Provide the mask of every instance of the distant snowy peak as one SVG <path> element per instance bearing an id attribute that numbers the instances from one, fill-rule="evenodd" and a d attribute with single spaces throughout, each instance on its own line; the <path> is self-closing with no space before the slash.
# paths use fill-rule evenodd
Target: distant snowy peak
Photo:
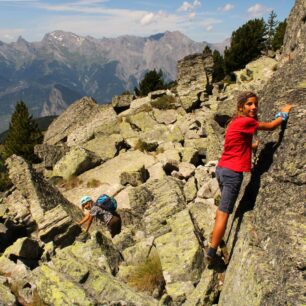
<path id="1" fill-rule="evenodd" d="M 71 32 L 67 32 L 59 30 L 51 32 L 45 35 L 43 39 L 43 42 L 65 46 L 68 46 L 67 47 L 72 45 L 77 46 L 81 46 L 82 44 L 86 39 L 86 38 L 77 35 Z"/>

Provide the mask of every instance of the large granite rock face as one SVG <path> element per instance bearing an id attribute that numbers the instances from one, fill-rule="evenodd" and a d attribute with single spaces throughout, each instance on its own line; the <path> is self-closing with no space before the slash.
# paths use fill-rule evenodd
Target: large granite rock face
<path id="1" fill-rule="evenodd" d="M 305 198 L 305 184 L 306 180 L 304 168 L 305 163 L 304 144 L 305 131 L 302 124 L 305 119 L 305 106 L 306 92 L 305 87 L 306 65 L 306 56 L 302 54 L 286 64 L 276 72 L 261 93 L 261 108 L 262 120 L 271 120 L 285 100 L 292 103 L 296 106 L 292 111 L 287 125 L 268 134 L 262 132 L 258 135 L 262 143 L 260 152 L 249 183 L 243 193 L 230 231 L 228 247 L 232 248 L 232 257 L 226 274 L 224 286 L 220 298 L 219 305 L 305 305 L 305 298 L 303 294 L 303 276 L 306 254 L 303 248 L 303 238 L 306 234 L 303 217 Z"/>
<path id="2" fill-rule="evenodd" d="M 47 169 L 52 169 L 55 164 L 69 151 L 69 149 L 66 145 L 58 146 L 51 145 L 45 144 L 37 144 L 34 149 L 34 153 L 42 160 L 43 166 Z"/>
<path id="3" fill-rule="evenodd" d="M 69 151 L 63 158 L 56 163 L 53 169 L 53 176 L 60 176 L 65 179 L 69 179 L 70 177 L 79 175 L 84 172 L 97 166 L 101 164 L 101 160 L 99 156 L 98 156 L 92 152 L 85 149 L 81 147 L 75 147 Z"/>
<path id="4" fill-rule="evenodd" d="M 283 53 L 285 57 L 291 54 L 301 54 L 305 53 L 306 49 L 306 0 L 296 0 L 295 4 L 288 18 L 287 23 L 287 27 L 284 39 Z"/>
<path id="5" fill-rule="evenodd" d="M 92 115 L 96 113 L 98 108 L 96 101 L 89 97 L 85 97 L 69 106 L 57 119 L 52 122 L 44 136 L 44 143 L 51 145 L 54 145 L 60 142 L 65 140 L 70 133 L 74 131 L 77 127 L 84 126 L 92 116 Z"/>
<path id="6" fill-rule="evenodd" d="M 203 54 L 195 54 L 186 57 L 179 61 L 177 65 L 177 83 L 178 81 L 177 91 L 181 101 L 182 105 L 185 110 L 191 110 L 194 106 L 200 102 L 200 97 L 201 93 L 206 92 L 208 87 L 211 86 L 212 75 L 213 65 L 213 60 L 212 56 L 206 56 Z"/>
<path id="7" fill-rule="evenodd" d="M 64 198 L 59 191 L 53 188 L 48 182 L 44 180 L 42 176 L 34 171 L 30 165 L 23 159 L 14 155 L 12 155 L 6 162 L 9 172 L 9 176 L 14 185 L 23 197 L 24 201 L 28 203 L 29 209 L 31 216 L 37 225 L 37 233 L 41 240 L 45 242 L 53 241 L 57 246 L 64 246 L 73 242 L 75 238 L 80 232 L 80 228 L 74 221 L 81 218 L 81 211 L 75 206 Z"/>

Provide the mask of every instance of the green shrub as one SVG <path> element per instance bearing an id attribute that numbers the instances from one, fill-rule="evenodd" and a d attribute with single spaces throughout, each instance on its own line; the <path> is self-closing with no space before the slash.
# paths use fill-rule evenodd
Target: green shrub
<path id="1" fill-rule="evenodd" d="M 140 291 L 147 292 L 152 294 L 155 289 L 158 288 L 164 287 L 165 283 L 163 275 L 162 270 L 161 264 L 158 255 L 153 256 L 148 258 L 144 263 L 137 266 L 135 271 L 129 276 L 128 280 L 128 284 L 133 287 Z"/>

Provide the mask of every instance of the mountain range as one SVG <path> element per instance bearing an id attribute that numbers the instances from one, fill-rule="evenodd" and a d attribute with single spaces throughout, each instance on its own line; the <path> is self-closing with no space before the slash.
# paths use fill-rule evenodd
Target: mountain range
<path id="1" fill-rule="evenodd" d="M 10 116 L 14 109 L 16 101 L 23 100 L 27 105 L 31 114 L 35 117 L 47 116 L 60 114 L 69 105 L 77 99 L 86 95 L 91 96 L 100 103 L 110 102 L 113 96 L 134 88 L 148 70 L 157 69 L 162 69 L 166 80 L 176 80 L 176 65 L 178 60 L 189 54 L 201 52 L 207 45 L 222 52 L 229 41 L 217 44 L 210 44 L 206 42 L 195 42 L 178 31 L 161 33 L 147 37 L 127 36 L 121 36 L 117 38 L 107 38 L 97 39 L 89 36 L 83 37 L 69 32 L 55 31 L 45 35 L 41 42 L 29 42 L 19 36 L 18 41 L 6 44 L 0 41 L 0 132 L 7 128 Z"/>

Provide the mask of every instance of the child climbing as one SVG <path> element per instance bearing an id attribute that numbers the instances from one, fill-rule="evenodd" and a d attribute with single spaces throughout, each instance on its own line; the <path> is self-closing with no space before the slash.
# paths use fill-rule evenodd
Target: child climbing
<path id="1" fill-rule="evenodd" d="M 85 213 L 85 210 L 89 210 L 88 211 L 83 218 L 78 224 L 81 225 L 88 222 L 87 226 L 84 233 L 88 233 L 90 227 L 94 218 L 98 224 L 105 224 L 107 227 L 112 237 L 113 237 L 121 232 L 121 217 L 116 211 L 117 206 L 116 202 L 113 198 L 122 190 L 120 189 L 111 196 L 101 195 L 95 203 L 90 196 L 83 196 L 80 201 L 83 213 Z"/>
<path id="2" fill-rule="evenodd" d="M 224 149 L 216 169 L 216 174 L 221 192 L 221 197 L 220 204 L 217 210 L 215 222 L 210 245 L 206 257 L 209 263 L 213 263 L 216 258 L 216 252 L 225 232 L 228 219 L 233 210 L 235 202 L 238 196 L 243 178 L 243 172 L 251 172 L 251 161 L 252 149 L 256 149 L 258 145 L 258 140 L 252 144 L 252 139 L 256 130 L 263 130 L 270 131 L 281 125 L 283 121 L 288 120 L 288 115 L 293 106 L 290 103 L 282 107 L 280 112 L 275 115 L 275 119 L 270 122 L 260 122 L 257 120 L 258 102 L 258 98 L 256 94 L 252 92 L 243 92 L 238 96 L 237 103 L 237 110 L 228 126 L 226 131 Z"/>

